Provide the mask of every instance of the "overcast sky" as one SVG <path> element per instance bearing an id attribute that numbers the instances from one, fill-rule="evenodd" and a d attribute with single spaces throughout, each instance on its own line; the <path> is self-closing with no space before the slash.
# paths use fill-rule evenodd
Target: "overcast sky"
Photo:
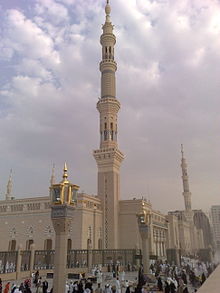
<path id="1" fill-rule="evenodd" d="M 117 39 L 115 57 L 118 64 L 117 79 L 117 97 L 121 103 L 121 109 L 119 113 L 119 148 L 126 156 L 121 169 L 121 199 L 143 196 L 151 200 L 154 209 L 165 211 L 184 208 L 180 163 L 180 144 L 184 144 L 192 195 L 193 207 L 207 210 L 211 205 L 220 204 L 220 29 L 220 0 L 111 0 L 112 11 L 111 16 Z M 100 36 L 105 17 L 104 10 L 105 0 L 0 0 L 0 198 L 4 199 L 10 168 L 13 168 L 13 193 L 16 198 L 48 195 L 52 164 L 56 164 L 56 179 L 60 182 L 64 160 L 68 162 L 70 179 L 74 183 L 80 185 L 81 191 L 96 195 L 97 185 L 97 168 L 91 152 L 99 146 L 99 118 L 96 106 L 100 92 L 100 80 L 99 63 L 101 56 Z"/>

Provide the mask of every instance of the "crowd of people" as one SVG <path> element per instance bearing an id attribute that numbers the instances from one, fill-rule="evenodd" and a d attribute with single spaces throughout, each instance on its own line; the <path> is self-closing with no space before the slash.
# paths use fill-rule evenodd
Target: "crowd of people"
<path id="1" fill-rule="evenodd" d="M 182 293 L 197 292 L 197 290 L 205 281 L 215 268 L 215 265 L 211 263 L 206 263 L 194 260 L 187 258 L 183 258 L 180 266 L 171 265 L 166 262 L 156 262 L 150 266 L 150 275 L 156 276 L 157 284 L 157 288 L 160 292 L 171 293 Z M 143 277 L 139 271 L 139 282 L 142 286 L 143 291 L 138 291 L 143 293 L 143 292 L 146 287 L 144 276 Z"/>
<path id="2" fill-rule="evenodd" d="M 161 261 L 155 262 L 150 265 L 150 273 L 146 275 L 143 271 L 143 267 L 141 266 L 138 273 L 138 277 L 134 280 L 127 280 L 128 274 L 124 271 L 119 269 L 119 266 L 112 266 L 112 270 L 110 276 L 109 274 L 104 276 L 101 268 L 97 266 L 93 268 L 91 277 L 86 279 L 84 274 L 79 274 L 79 280 L 75 281 L 66 282 L 65 293 L 151 293 L 155 292 L 174 293 L 187 293 L 196 292 L 199 287 L 204 283 L 206 279 L 211 273 L 215 269 L 215 265 L 209 263 L 205 263 L 184 258 L 180 266 L 172 265 Z M 27 279 L 19 285 L 7 282 L 3 288 L 2 280 L 0 278 L 0 293 L 53 293 L 53 288 L 49 288 L 48 281 L 41 278 L 38 271 L 33 274 L 32 279 Z M 93 282 L 95 278 L 96 283 Z"/>
<path id="3" fill-rule="evenodd" d="M 48 283 L 46 279 L 43 282 L 42 279 L 39 275 L 39 274 L 38 270 L 34 275 L 33 273 L 33 278 L 24 280 L 25 281 L 19 284 L 21 285 L 18 285 L 14 283 L 7 282 L 5 285 L 4 290 L 3 288 L 2 281 L 0 277 L 0 293 L 33 293 L 31 287 L 32 289 L 32 283 L 34 288 L 35 287 L 34 293 L 48 293 Z"/>

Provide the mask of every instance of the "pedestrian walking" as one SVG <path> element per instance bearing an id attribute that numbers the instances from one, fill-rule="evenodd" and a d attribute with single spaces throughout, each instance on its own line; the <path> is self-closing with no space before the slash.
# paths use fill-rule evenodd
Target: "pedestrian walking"
<path id="1" fill-rule="evenodd" d="M 4 292 L 5 293 L 9 293 L 10 287 L 10 282 L 9 282 L 5 285 Z"/>
<path id="2" fill-rule="evenodd" d="M 101 285 L 102 284 L 98 283 L 98 287 L 95 289 L 95 293 L 103 293 L 103 291 L 101 287 Z"/>
<path id="3" fill-rule="evenodd" d="M 43 293 L 47 293 L 48 285 L 48 284 L 47 280 L 44 280 L 43 283 Z"/>

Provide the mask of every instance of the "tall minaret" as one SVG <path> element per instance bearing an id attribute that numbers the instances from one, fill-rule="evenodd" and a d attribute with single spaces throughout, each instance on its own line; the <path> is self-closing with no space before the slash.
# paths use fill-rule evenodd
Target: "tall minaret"
<path id="1" fill-rule="evenodd" d="M 113 26 L 110 19 L 111 8 L 109 4 L 109 0 L 107 0 L 105 8 L 106 18 L 105 23 L 102 28 L 103 30 L 100 40 L 102 47 L 102 61 L 100 62 L 101 80 L 101 97 L 97 104 L 97 108 L 100 114 L 100 149 L 94 151 L 93 154 L 98 166 L 98 195 L 101 199 L 103 211 L 103 249 L 114 249 L 118 248 L 118 233 L 119 204 L 120 194 L 120 166 L 125 156 L 119 151 L 117 141 L 117 114 L 120 108 L 120 104 L 116 97 L 115 74 L 117 68 L 117 64 L 114 60 L 114 46 L 116 42 L 116 38 L 113 32 Z"/>
<path id="2" fill-rule="evenodd" d="M 185 157 L 184 159 L 184 154 L 183 145 L 181 145 L 181 152 L 182 156 L 181 163 L 182 172 L 183 188 L 183 193 L 185 205 L 185 210 L 186 212 L 190 212 L 192 210 L 191 207 L 191 193 L 189 189 L 189 183 L 187 169 L 187 165 Z"/>
<path id="3" fill-rule="evenodd" d="M 10 171 L 9 179 L 7 185 L 6 193 L 5 198 L 5 200 L 11 200 L 15 198 L 12 196 L 12 168 Z"/>

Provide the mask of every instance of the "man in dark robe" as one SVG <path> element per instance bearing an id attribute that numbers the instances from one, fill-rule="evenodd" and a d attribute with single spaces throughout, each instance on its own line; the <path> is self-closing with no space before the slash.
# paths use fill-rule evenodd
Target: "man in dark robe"
<path id="1" fill-rule="evenodd" d="M 47 293 L 48 285 L 48 284 L 47 280 L 44 280 L 43 283 L 43 293 Z"/>
<path id="2" fill-rule="evenodd" d="M 159 291 L 163 291 L 163 285 L 161 277 L 159 275 L 158 279 L 157 284 Z"/>

